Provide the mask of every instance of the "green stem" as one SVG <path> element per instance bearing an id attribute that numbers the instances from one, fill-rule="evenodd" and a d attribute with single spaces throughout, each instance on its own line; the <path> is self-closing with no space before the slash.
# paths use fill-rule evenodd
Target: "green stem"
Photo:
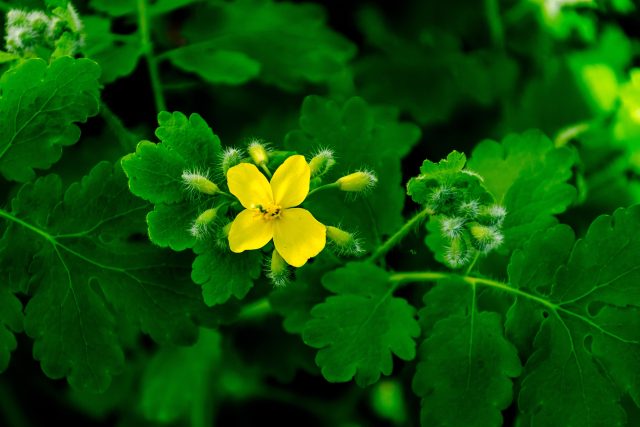
<path id="1" fill-rule="evenodd" d="M 272 313 L 272 308 L 268 299 L 266 298 L 262 298 L 258 300 L 244 306 L 242 308 L 238 315 L 238 319 L 243 320 L 247 320 L 252 319 L 259 318 Z"/>
<path id="2" fill-rule="evenodd" d="M 500 290 L 534 301 L 547 307 L 553 310 L 559 309 L 559 306 L 544 299 L 528 293 L 516 288 L 512 287 L 505 283 L 488 279 L 470 276 L 460 276 L 453 273 L 441 272 L 434 272 L 428 271 L 426 272 L 413 272 L 397 273 L 390 276 L 390 281 L 396 283 L 419 282 L 430 282 L 448 278 L 458 278 L 466 283 L 474 286 L 479 285 L 485 286 Z"/>
<path id="3" fill-rule="evenodd" d="M 115 115 L 109 107 L 102 101 L 100 111 L 100 115 L 114 135 L 116 136 L 121 147 L 128 152 L 135 150 L 136 145 L 138 141 L 135 135 L 128 131 L 124 126 L 119 117 Z"/>
<path id="4" fill-rule="evenodd" d="M 22 411 L 18 402 L 6 382 L 2 381 L 0 384 L 0 415 L 1 413 L 0 420 L 4 420 L 4 426 L 11 427 L 26 427 L 30 425 L 27 419 Z"/>
<path id="5" fill-rule="evenodd" d="M 504 49 L 504 29 L 500 15 L 499 4 L 498 0 L 485 0 L 485 10 L 486 16 L 488 23 L 492 40 L 494 45 L 500 49 Z"/>
<path id="6" fill-rule="evenodd" d="M 468 267 L 465 272 L 466 277 L 467 276 L 470 274 L 478 260 L 480 256 L 480 252 L 478 251 L 476 251 L 476 253 L 471 263 Z"/>
<path id="7" fill-rule="evenodd" d="M 271 180 L 272 177 L 272 174 L 265 163 L 261 163 L 260 166 L 261 168 Z"/>
<path id="8" fill-rule="evenodd" d="M 373 262 L 385 254 L 397 244 L 401 241 L 404 236 L 417 224 L 427 216 L 434 213 L 431 208 L 426 208 L 407 221 L 402 228 L 387 240 L 383 245 L 379 246 L 375 252 L 369 257 L 368 261 Z"/>
<path id="9" fill-rule="evenodd" d="M 312 190 L 307 194 L 307 198 L 316 193 L 319 192 L 330 189 L 338 188 L 339 186 L 336 182 L 324 185 L 323 185 Z"/>
<path id="10" fill-rule="evenodd" d="M 137 0 L 137 6 L 139 22 L 138 29 L 141 40 L 141 47 L 147 63 L 157 112 L 166 111 L 166 106 L 162 86 L 159 75 L 158 66 L 158 61 L 154 55 L 150 32 L 147 0 Z"/>

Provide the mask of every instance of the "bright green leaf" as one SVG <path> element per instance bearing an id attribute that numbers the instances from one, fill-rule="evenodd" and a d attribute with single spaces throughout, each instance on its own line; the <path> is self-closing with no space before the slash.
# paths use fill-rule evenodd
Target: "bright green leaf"
<path id="1" fill-rule="evenodd" d="M 63 57 L 54 61 L 49 65 L 41 59 L 29 59 L 6 72 L 0 80 L 0 172 L 7 179 L 24 182 L 34 178 L 34 168 L 47 169 L 61 157 L 62 146 L 74 144 L 80 136 L 80 130 L 74 123 L 83 122 L 98 112 L 99 100 L 99 89 L 98 78 L 101 70 L 96 63 L 87 59 L 73 59 L 69 57 Z"/>
<path id="2" fill-rule="evenodd" d="M 233 253 L 226 247 L 215 246 L 219 243 L 209 240 L 196 245 L 194 250 L 197 255 L 192 267 L 192 278 L 194 282 L 202 286 L 202 291 L 205 303 L 210 306 L 224 303 L 232 296 L 242 300 L 253 286 L 253 281 L 259 277 L 262 265 L 262 257 L 258 251 L 249 251 L 239 254 Z"/>
<path id="3" fill-rule="evenodd" d="M 404 360 L 412 360 L 415 356 L 415 338 L 421 333 L 415 317 L 415 309 L 404 299 L 392 296 L 394 288 L 388 279 L 388 273 L 378 267 L 363 263 L 350 263 L 345 267 L 331 272 L 324 276 L 322 282 L 325 287 L 338 295 L 328 297 L 325 302 L 314 307 L 311 313 L 313 319 L 307 323 L 303 335 L 304 343 L 319 349 L 315 362 L 321 367 L 323 376 L 330 382 L 345 382 L 354 378 L 360 386 L 366 386 L 377 382 L 381 374 L 388 375 L 392 372 L 392 353 Z"/>
<path id="4" fill-rule="evenodd" d="M 555 215 L 563 213 L 576 197 L 576 190 L 569 182 L 576 159 L 574 154 L 569 148 L 555 148 L 550 140 L 538 131 L 529 131 L 522 134 L 509 135 L 500 143 L 488 139 L 476 146 L 468 163 L 469 168 L 483 177 L 485 186 L 506 209 L 507 213 L 503 227 L 506 249 L 513 249 L 527 240 L 531 235 L 556 223 Z"/>
<path id="5" fill-rule="evenodd" d="M 168 56 L 174 65 L 188 71 L 197 73 L 210 83 L 236 85 L 243 84 L 259 75 L 261 66 L 260 62 L 253 59 L 242 52 L 222 50 L 207 47 L 200 49 L 179 49 L 169 53 Z"/>

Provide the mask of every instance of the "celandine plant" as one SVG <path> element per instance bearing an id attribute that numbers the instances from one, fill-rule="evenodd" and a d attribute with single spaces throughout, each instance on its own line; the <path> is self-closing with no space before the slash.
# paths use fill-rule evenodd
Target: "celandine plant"
<path id="1" fill-rule="evenodd" d="M 383 2 L 331 4 L 260 0 L 209 1 L 177 0 L 70 1 L 0 0 L 5 32 L 0 72 L 0 426 L 43 426 L 54 418 L 64 424 L 131 426 L 294 425 L 493 426 L 634 426 L 640 424 L 640 298 L 640 95 L 634 31 L 639 12 L 631 1 L 488 1 L 447 7 L 438 2 L 409 1 L 391 15 Z M 326 22 L 359 40 L 357 46 Z"/>

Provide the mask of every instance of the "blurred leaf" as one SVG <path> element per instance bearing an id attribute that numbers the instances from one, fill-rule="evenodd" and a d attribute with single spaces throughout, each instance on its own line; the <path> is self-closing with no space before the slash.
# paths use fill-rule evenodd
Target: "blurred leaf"
<path id="1" fill-rule="evenodd" d="M 264 82 L 276 85 L 286 90 L 296 90 L 305 83 L 323 83 L 345 68 L 346 63 L 355 53 L 355 47 L 347 40 L 327 27 L 324 11 L 320 5 L 308 3 L 298 4 L 265 0 L 237 0 L 232 2 L 214 2 L 201 9 L 185 25 L 184 34 L 190 44 L 167 53 L 166 57 L 183 69 L 196 72 L 209 81 L 215 83 L 240 84 L 258 75 Z"/>
<path id="2" fill-rule="evenodd" d="M 146 419 L 160 423 L 172 423 L 184 418 L 192 416 L 192 408 L 196 408 L 202 405 L 207 406 L 212 404 L 209 390 L 216 379 L 213 375 L 221 358 L 221 337 L 218 332 L 205 329 L 201 329 L 199 339 L 196 345 L 187 348 L 175 347 L 164 347 L 155 354 L 145 369 L 141 386 L 140 408 Z"/>
<path id="3" fill-rule="evenodd" d="M 109 20 L 93 16 L 83 18 L 84 27 L 86 35 L 85 44 L 83 51 L 86 56 L 94 60 L 100 65 L 102 70 L 101 81 L 106 84 L 111 83 L 119 78 L 130 75 L 135 69 L 142 53 L 138 34 L 130 35 L 113 34 L 110 29 L 111 24 Z"/>
<path id="4" fill-rule="evenodd" d="M 23 322 L 22 305 L 18 299 L 7 289 L 0 287 L 0 373 L 6 370 L 9 364 L 10 357 L 10 353 L 16 349 L 17 344 L 14 333 L 21 332 L 23 328 Z"/>

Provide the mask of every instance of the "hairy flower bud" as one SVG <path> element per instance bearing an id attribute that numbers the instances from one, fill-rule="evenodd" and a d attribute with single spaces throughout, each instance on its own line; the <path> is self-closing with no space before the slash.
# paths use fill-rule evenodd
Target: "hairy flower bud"
<path id="1" fill-rule="evenodd" d="M 195 192 L 212 195 L 216 194 L 220 191 L 218 186 L 207 178 L 203 173 L 196 171 L 187 171 L 189 170 L 183 172 L 182 177 L 183 182 L 188 190 Z"/>
<path id="2" fill-rule="evenodd" d="M 238 165 L 242 160 L 243 156 L 242 151 L 234 147 L 228 147 L 223 150 L 222 156 L 222 170 L 225 177 L 229 169 L 234 166 Z"/>
<path id="3" fill-rule="evenodd" d="M 460 217 L 444 217 L 441 221 L 440 226 L 442 233 L 449 239 L 455 239 L 460 237 L 464 231 L 465 219 Z"/>
<path id="4" fill-rule="evenodd" d="M 265 146 L 262 142 L 258 140 L 253 140 L 248 146 L 247 150 L 253 162 L 258 165 L 266 165 L 268 161 L 268 153 Z"/>
<path id="5" fill-rule="evenodd" d="M 217 215 L 217 208 L 212 208 L 206 210 L 199 215 L 196 219 L 192 225 L 190 229 L 190 233 L 195 237 L 199 239 L 203 238 L 207 234 L 208 226 L 216 219 Z"/>
<path id="6" fill-rule="evenodd" d="M 487 253 L 501 245 L 504 239 L 503 235 L 494 227 L 477 224 L 473 224 L 469 229 L 475 247 L 480 251 L 484 253 Z"/>
<path id="7" fill-rule="evenodd" d="M 459 268 L 469 263 L 471 259 L 471 252 L 469 249 L 467 244 L 463 238 L 456 238 L 451 241 L 451 245 L 447 247 L 445 251 L 444 258 L 445 262 L 452 268 Z"/>
<path id="8" fill-rule="evenodd" d="M 276 287 L 280 287 L 284 286 L 288 283 L 289 279 L 289 272 L 288 265 L 276 249 L 274 249 L 270 262 L 269 270 L 267 276 L 272 282 Z"/>
<path id="9" fill-rule="evenodd" d="M 348 255 L 361 255 L 364 251 L 360 242 L 353 233 L 350 233 L 333 226 L 326 226 L 326 232 L 327 238 L 331 241 L 341 254 Z"/>
<path id="10" fill-rule="evenodd" d="M 376 185 L 377 181 L 377 177 L 371 171 L 359 171 L 342 177 L 337 180 L 336 183 L 341 191 L 352 192 L 361 192 L 369 189 Z"/>
<path id="11" fill-rule="evenodd" d="M 316 177 L 321 176 L 327 172 L 335 163 L 333 151 L 329 149 L 323 149 L 314 156 L 309 163 L 312 178 Z"/>
<path id="12" fill-rule="evenodd" d="M 480 212 L 481 222 L 485 222 L 491 225 L 495 225 L 500 226 L 503 222 L 505 218 L 507 213 L 506 209 L 502 205 L 494 204 L 489 206 L 483 207 Z"/>

